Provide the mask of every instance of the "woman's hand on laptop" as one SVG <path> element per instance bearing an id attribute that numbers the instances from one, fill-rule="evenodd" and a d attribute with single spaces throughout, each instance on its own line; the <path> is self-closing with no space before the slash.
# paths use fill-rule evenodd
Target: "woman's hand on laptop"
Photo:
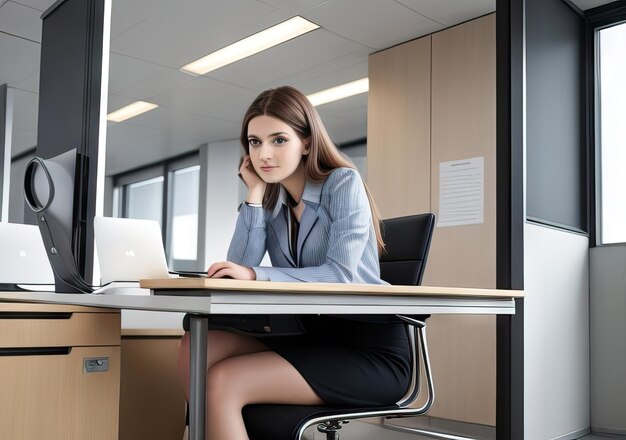
<path id="1" fill-rule="evenodd" d="M 224 262 L 217 262 L 212 264 L 207 271 L 207 276 L 210 278 L 229 278 L 241 280 L 256 280 L 256 273 L 252 268 L 239 265 L 232 262 L 226 261 Z"/>

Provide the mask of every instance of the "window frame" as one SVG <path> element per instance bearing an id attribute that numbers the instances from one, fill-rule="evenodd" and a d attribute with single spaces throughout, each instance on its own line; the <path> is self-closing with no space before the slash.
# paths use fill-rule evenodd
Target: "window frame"
<path id="1" fill-rule="evenodd" d="M 117 206 L 117 211 L 121 218 L 127 218 L 128 212 L 128 186 L 135 183 L 158 177 L 163 177 L 162 211 L 162 237 L 168 265 L 171 270 L 204 271 L 204 256 L 205 252 L 204 237 L 204 229 L 206 222 L 206 213 L 202 202 L 205 192 L 202 187 L 202 177 L 205 167 L 201 164 L 199 150 L 191 152 L 133 169 L 113 176 L 113 192 L 118 191 Z M 172 176 L 175 171 L 195 165 L 200 166 L 200 182 L 198 206 L 198 238 L 196 260 L 174 260 L 171 256 L 171 244 L 172 234 L 171 227 L 173 215 L 172 208 Z"/>
<path id="2" fill-rule="evenodd" d="M 599 98 L 600 86 L 598 78 L 598 64 L 599 58 L 598 48 L 599 42 L 597 36 L 599 31 L 626 22 L 626 6 L 621 2 L 614 2 L 585 11 L 586 55 L 586 95 L 587 103 L 586 110 L 587 132 L 589 189 L 588 193 L 589 207 L 589 225 L 590 247 L 611 246 L 622 246 L 626 242 L 602 244 L 601 222 L 602 202 L 601 194 L 602 190 L 600 168 L 600 150 L 601 146 L 600 133 L 600 113 Z"/>
<path id="3" fill-rule="evenodd" d="M 196 154 L 169 161 L 166 165 L 166 175 L 165 179 L 168 205 L 165 213 L 167 217 L 167 225 L 164 242 L 169 265 L 177 270 L 183 270 L 190 271 L 203 270 L 206 268 L 200 267 L 200 263 L 204 264 L 204 240 L 201 238 L 205 235 L 201 233 L 204 223 L 204 214 L 202 207 L 203 192 L 201 186 L 202 178 L 199 179 L 198 219 L 198 228 L 196 258 L 195 260 L 175 260 L 171 254 L 172 246 L 172 237 L 173 231 L 171 227 L 173 220 L 173 206 L 172 202 L 173 182 L 172 177 L 175 171 L 194 166 L 200 166 L 200 178 L 202 173 L 199 154 Z"/>

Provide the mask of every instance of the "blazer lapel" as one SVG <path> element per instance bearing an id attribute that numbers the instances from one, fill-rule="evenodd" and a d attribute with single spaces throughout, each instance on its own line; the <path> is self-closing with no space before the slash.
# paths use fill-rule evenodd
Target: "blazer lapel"
<path id="1" fill-rule="evenodd" d="M 301 259 L 303 245 L 311 230 L 318 218 L 318 213 L 317 209 L 319 205 L 312 206 L 305 201 L 305 209 L 302 215 L 298 234 L 297 251 L 298 259 Z"/>
<path id="2" fill-rule="evenodd" d="M 296 266 L 291 256 L 291 253 L 289 249 L 288 236 L 288 226 L 282 208 L 275 216 L 270 223 L 270 224 L 273 229 L 279 244 L 281 250 L 285 257 L 294 268 Z"/>

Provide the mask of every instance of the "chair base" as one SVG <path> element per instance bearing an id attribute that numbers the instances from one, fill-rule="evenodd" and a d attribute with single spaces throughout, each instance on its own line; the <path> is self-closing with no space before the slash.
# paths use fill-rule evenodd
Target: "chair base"
<path id="1" fill-rule="evenodd" d="M 348 423 L 348 421 L 330 421 L 320 424 L 318 424 L 317 427 L 318 432 L 326 434 L 326 440 L 339 440 L 339 434 L 337 431 L 341 429 L 343 424 Z"/>

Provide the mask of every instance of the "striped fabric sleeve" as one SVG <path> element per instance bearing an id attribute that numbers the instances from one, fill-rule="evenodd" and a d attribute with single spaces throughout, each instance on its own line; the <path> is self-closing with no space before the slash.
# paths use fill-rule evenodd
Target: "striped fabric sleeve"
<path id="1" fill-rule="evenodd" d="M 253 267 L 259 280 L 263 280 L 291 282 L 335 282 L 348 283 L 353 282 L 358 266 L 368 242 L 372 219 L 369 204 L 363 183 L 358 173 L 354 169 L 342 168 L 333 172 L 328 178 L 326 185 L 330 193 L 329 215 L 331 220 L 329 246 L 326 256 L 326 262 L 319 266 L 299 268 L 264 267 Z"/>
<path id="2" fill-rule="evenodd" d="M 240 209 L 234 233 L 229 248 L 227 255 L 227 260 L 243 266 L 251 267 L 256 266 L 260 263 L 266 251 L 266 229 L 265 210 L 260 207 L 253 207 L 243 203 Z"/>

